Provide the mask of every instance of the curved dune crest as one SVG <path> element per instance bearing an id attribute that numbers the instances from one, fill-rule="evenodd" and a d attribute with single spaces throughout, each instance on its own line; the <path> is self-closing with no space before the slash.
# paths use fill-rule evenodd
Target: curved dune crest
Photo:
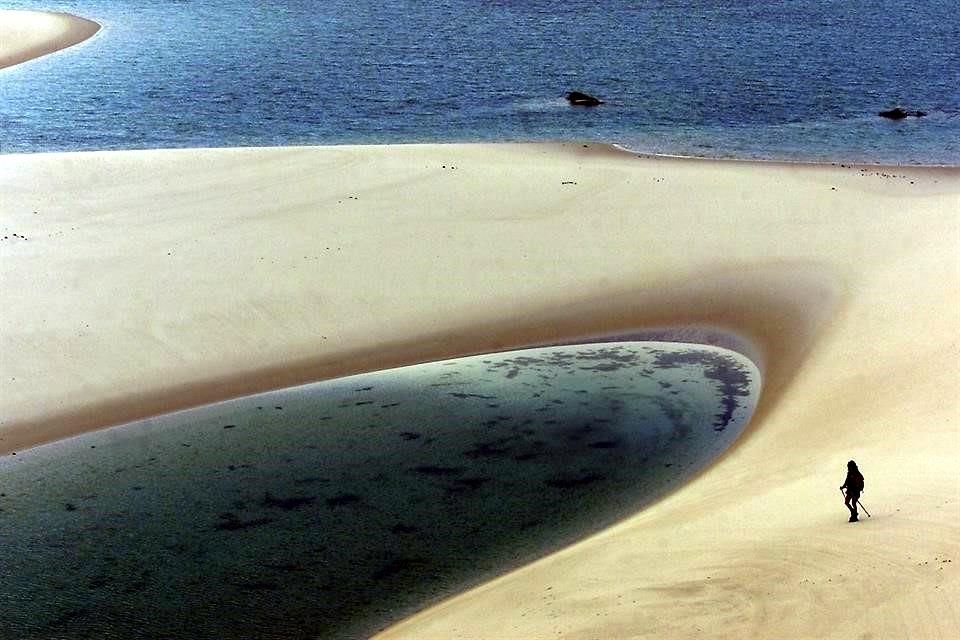
<path id="1" fill-rule="evenodd" d="M 298 148 L 130 152 L 0 157 L 0 209 L 8 235 L 0 246 L 2 451 L 188 406 L 318 379 L 518 346 L 684 325 L 717 327 L 755 344 L 765 388 L 748 433 L 716 465 L 666 500 L 596 536 L 413 617 L 383 635 L 408 638 L 711 637 L 953 637 L 960 628 L 954 603 L 959 600 L 960 500 L 957 487 L 960 277 L 960 170 L 953 168 L 881 168 L 640 158 L 590 144 Z M 856 459 L 868 482 L 863 501 L 874 517 L 850 526 L 838 490 L 848 458 Z"/>
<path id="2" fill-rule="evenodd" d="M 821 329 L 842 302 L 846 274 L 815 255 L 776 255 L 755 242 L 740 242 L 746 225 L 727 228 L 725 210 L 690 193 L 727 176 L 766 183 L 795 174 L 791 167 L 639 158 L 607 147 L 572 145 L 479 145 L 239 149 L 0 156 L 0 185 L 8 230 L 2 295 L 9 311 L 1 317 L 12 376 L 0 380 L 5 412 L 1 453 L 80 432 L 233 397 L 357 373 L 461 356 L 667 327 L 712 326 L 754 345 L 759 353 L 747 353 L 764 372 L 765 388 L 761 414 L 792 375 Z M 680 186 L 659 187 L 663 175 L 679 180 Z M 721 189 L 739 199 L 736 182 Z M 571 176 L 583 186 L 559 188 Z"/>
<path id="3" fill-rule="evenodd" d="M 15 65 L 75 45 L 91 37 L 99 31 L 101 25 L 90 20 L 64 13 L 11 10 L 0 10 L 0 69 Z"/>

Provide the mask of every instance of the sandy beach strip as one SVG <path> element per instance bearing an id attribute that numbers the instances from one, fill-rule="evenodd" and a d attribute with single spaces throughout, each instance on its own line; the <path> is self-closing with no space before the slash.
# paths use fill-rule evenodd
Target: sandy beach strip
<path id="1" fill-rule="evenodd" d="M 99 24 L 87 19 L 64 13 L 12 10 L 0 10 L 0 69 L 24 62 L 77 44 L 93 36 L 101 28 Z"/>
<path id="2" fill-rule="evenodd" d="M 688 637 L 707 629 L 712 636 L 848 637 L 852 634 L 949 637 L 957 633 L 960 584 L 954 567 L 960 544 L 957 329 L 960 325 L 960 170 L 640 158 L 601 145 L 571 143 L 194 150 L 0 156 L 0 337 L 3 354 L 1 452 L 155 414 L 303 382 L 454 356 L 665 326 L 705 325 L 733 333 L 756 346 L 765 378 L 761 402 L 745 437 L 710 470 L 662 502 L 610 530 L 414 617 L 383 637 L 439 638 L 548 637 Z M 864 501 L 875 517 L 855 530 L 846 524 L 838 488 L 848 458 L 858 459 L 869 483 Z"/>

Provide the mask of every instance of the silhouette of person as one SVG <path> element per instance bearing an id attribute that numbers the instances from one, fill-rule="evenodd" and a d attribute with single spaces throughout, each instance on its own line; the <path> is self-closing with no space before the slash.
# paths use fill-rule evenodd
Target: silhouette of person
<path id="1" fill-rule="evenodd" d="M 861 493 L 864 489 L 864 479 L 855 462 L 851 459 L 847 464 L 848 472 L 844 484 L 839 488 L 842 490 L 846 489 L 845 498 L 845 505 L 851 513 L 849 522 L 858 522 L 858 517 L 857 504 Z"/>

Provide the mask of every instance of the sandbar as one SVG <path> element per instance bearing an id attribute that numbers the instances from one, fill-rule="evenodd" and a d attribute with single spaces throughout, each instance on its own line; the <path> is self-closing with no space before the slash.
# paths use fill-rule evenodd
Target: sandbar
<path id="1" fill-rule="evenodd" d="M 0 69 L 18 64 L 77 44 L 91 37 L 101 29 L 100 25 L 94 21 L 64 13 L 12 10 L 0 10 Z"/>

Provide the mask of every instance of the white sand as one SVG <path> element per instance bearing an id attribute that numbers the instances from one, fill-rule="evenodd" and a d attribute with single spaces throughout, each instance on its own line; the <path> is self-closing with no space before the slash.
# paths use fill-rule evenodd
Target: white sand
<path id="1" fill-rule="evenodd" d="M 91 37 L 101 28 L 96 22 L 68 14 L 0 9 L 0 69 L 10 66 L 75 45 Z"/>
<path id="2" fill-rule="evenodd" d="M 86 430 L 223 398 L 325 377 L 474 352 L 650 326 L 706 322 L 739 333 L 760 349 L 766 387 L 755 420 L 740 444 L 703 475 L 656 506 L 586 541 L 416 616 L 383 636 L 392 638 L 879 637 L 954 637 L 960 630 L 960 507 L 958 407 L 960 298 L 960 170 L 861 168 L 637 158 L 601 146 L 569 144 L 416 146 L 164 151 L 0 156 L 0 351 L 2 355 L 0 452 Z M 868 483 L 862 499 L 874 518 L 850 526 L 839 491 L 848 458 L 857 459 Z"/>

